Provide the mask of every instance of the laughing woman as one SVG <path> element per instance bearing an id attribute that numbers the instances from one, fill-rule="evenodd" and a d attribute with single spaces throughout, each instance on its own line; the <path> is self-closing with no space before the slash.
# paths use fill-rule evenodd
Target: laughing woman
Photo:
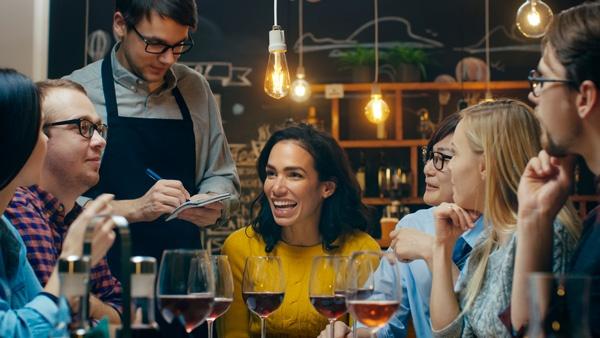
<path id="1" fill-rule="evenodd" d="M 282 262 L 286 282 L 285 297 L 281 306 L 267 319 L 267 332 L 274 337 L 317 337 L 328 321 L 312 308 L 309 300 L 308 287 L 312 257 L 329 254 L 350 255 L 357 250 L 380 250 L 377 242 L 364 232 L 367 223 L 366 210 L 360 199 L 360 190 L 343 150 L 331 136 L 307 125 L 301 124 L 275 132 L 267 142 L 260 155 L 257 165 L 258 174 L 263 186 L 263 191 L 256 201 L 261 209 L 251 225 L 235 232 L 228 237 L 223 247 L 222 253 L 229 256 L 234 277 L 235 290 L 234 301 L 229 310 L 219 322 L 219 336 L 230 338 L 255 336 L 261 331 L 257 318 L 251 315 L 242 298 L 241 291 L 245 259 L 250 256 L 279 256 Z"/>

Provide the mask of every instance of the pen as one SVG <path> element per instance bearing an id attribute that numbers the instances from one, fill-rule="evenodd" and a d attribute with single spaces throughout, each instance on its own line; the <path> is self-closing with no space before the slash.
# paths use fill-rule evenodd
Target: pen
<path id="1" fill-rule="evenodd" d="M 156 181 L 158 181 L 162 179 L 157 173 L 152 170 L 148 168 L 145 171 L 146 174 L 151 178 Z"/>

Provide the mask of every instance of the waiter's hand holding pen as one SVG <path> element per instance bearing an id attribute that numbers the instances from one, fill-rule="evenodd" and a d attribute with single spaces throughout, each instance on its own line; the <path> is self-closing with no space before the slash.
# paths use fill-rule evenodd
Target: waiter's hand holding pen
<path id="1" fill-rule="evenodd" d="M 145 173 L 156 182 L 142 197 L 129 201 L 131 210 L 128 217 L 129 222 L 145 222 L 154 221 L 162 215 L 171 213 L 176 208 L 183 203 L 190 199 L 190 193 L 185 189 L 181 181 L 175 180 L 162 179 L 157 173 L 150 169 L 146 169 Z"/>
<path id="2" fill-rule="evenodd" d="M 149 193 L 162 182 L 169 182 L 170 185 L 166 185 L 164 190 L 159 190 L 155 192 L 167 192 L 178 195 L 179 199 L 178 200 L 171 198 L 167 199 L 169 196 L 157 194 L 155 200 L 158 201 L 164 201 L 161 206 L 160 204 L 152 211 L 169 210 L 156 216 L 155 219 L 165 213 L 170 213 L 179 205 L 190 199 L 190 196 L 183 186 L 180 181 L 170 180 L 163 180 L 160 175 L 147 167 L 146 172 L 147 175 L 156 181 L 156 183 L 149 191 L 146 195 Z M 216 202 L 199 208 L 191 208 L 183 211 L 179 214 L 178 218 L 195 224 L 200 227 L 202 227 L 215 224 L 222 215 L 223 204 L 220 202 Z M 207 194 L 197 194 L 191 198 L 206 198 Z M 181 195 L 176 193 L 181 193 L 182 191 L 185 195 L 185 200 L 181 200 Z M 168 206 L 170 209 L 164 209 L 163 206 Z M 176 205 L 171 203 L 180 203 Z"/>

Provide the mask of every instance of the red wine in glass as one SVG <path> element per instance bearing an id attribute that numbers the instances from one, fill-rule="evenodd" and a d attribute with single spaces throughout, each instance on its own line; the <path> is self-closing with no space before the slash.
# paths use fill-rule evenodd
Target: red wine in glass
<path id="1" fill-rule="evenodd" d="M 229 308 L 234 299 L 230 298 L 227 298 L 217 297 L 219 298 L 215 298 L 212 309 L 207 319 L 208 320 L 215 320 L 226 312 Z"/>
<path id="2" fill-rule="evenodd" d="M 252 312 L 261 317 L 266 317 L 276 310 L 281 304 L 283 300 L 284 296 L 284 292 L 243 292 L 242 296 L 248 307 Z"/>
<path id="3" fill-rule="evenodd" d="M 344 314 L 347 310 L 346 303 L 346 299 L 345 295 L 336 294 L 333 296 L 311 296 L 310 299 L 312 304 L 319 313 L 330 320 L 334 320 L 338 318 Z"/>
<path id="4" fill-rule="evenodd" d="M 162 314 L 169 322 L 176 318 L 185 326 L 186 332 L 190 333 L 206 319 L 211 310 L 211 306 L 214 301 L 214 295 L 207 293 L 195 293 L 197 294 L 177 295 L 159 295 L 159 302 Z"/>

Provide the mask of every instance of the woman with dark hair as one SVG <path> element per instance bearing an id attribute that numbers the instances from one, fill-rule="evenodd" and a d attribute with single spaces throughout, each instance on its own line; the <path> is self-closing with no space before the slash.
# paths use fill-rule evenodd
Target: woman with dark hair
<path id="1" fill-rule="evenodd" d="M 0 68 L 0 156 L 4 162 L 0 169 L 0 214 L 3 213 L 13 196 L 17 186 L 29 186 L 39 181 L 46 149 L 47 138 L 43 133 L 41 128 L 42 120 L 37 89 L 30 79 L 13 70 Z M 58 311 L 57 298 L 59 291 L 59 284 L 56 269 L 50 278 L 45 288 L 41 287 L 26 257 L 26 250 L 22 240 L 17 231 L 3 215 L 0 219 L 0 337 L 48 337 L 56 323 Z M 84 234 L 86 226 L 94 215 L 110 211 L 107 204 L 113 197 L 106 195 L 89 204 L 86 210 L 70 227 L 64 243 L 61 256 L 81 255 Z M 94 237 L 94 248 L 92 263 L 98 262 L 105 254 L 114 239 L 111 221 L 100 223 Z"/>
<path id="2" fill-rule="evenodd" d="M 254 202 L 259 205 L 259 211 L 251 226 L 239 230 L 230 235 L 225 242 L 222 251 L 230 259 L 236 290 L 231 308 L 219 322 L 219 335 L 227 338 L 248 337 L 260 332 L 259 322 L 251 316 L 242 298 L 241 291 L 243 271 L 246 258 L 250 256 L 279 256 L 282 262 L 286 282 L 285 297 L 280 308 L 267 319 L 268 334 L 301 337 L 317 337 L 328 321 L 314 310 L 309 300 L 308 287 L 312 258 L 318 255 L 349 255 L 358 250 L 380 250 L 377 242 L 364 232 L 367 222 L 366 208 L 361 202 L 360 189 L 344 152 L 336 141 L 329 134 L 319 131 L 308 125 L 298 124 L 275 132 L 266 143 L 259 157 L 257 165 L 258 174 L 263 186 L 263 191 Z"/>

